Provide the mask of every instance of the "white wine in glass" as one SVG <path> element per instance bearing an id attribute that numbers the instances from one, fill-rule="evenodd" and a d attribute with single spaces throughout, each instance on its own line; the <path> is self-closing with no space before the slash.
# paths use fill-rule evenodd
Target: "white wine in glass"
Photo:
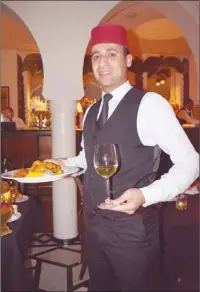
<path id="1" fill-rule="evenodd" d="M 94 146 L 94 165 L 96 172 L 100 175 L 105 178 L 106 184 L 106 195 L 107 197 L 105 201 L 106 206 L 111 206 L 112 204 L 110 196 L 110 183 L 109 179 L 115 174 L 118 168 L 118 162 L 116 148 L 114 144 L 99 144 Z"/>

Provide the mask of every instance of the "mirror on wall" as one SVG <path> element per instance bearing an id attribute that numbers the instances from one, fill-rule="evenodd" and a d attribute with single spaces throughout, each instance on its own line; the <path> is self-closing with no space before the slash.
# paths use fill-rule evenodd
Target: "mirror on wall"
<path id="1" fill-rule="evenodd" d="M 153 73 L 153 74 L 151 73 L 147 74 L 147 88 L 145 88 L 149 91 L 152 91 L 157 93 L 161 95 L 168 101 L 170 101 L 170 91 L 171 81 L 170 76 L 171 78 L 171 72 L 170 68 L 164 68 L 162 69 L 158 69 L 157 72 Z"/>

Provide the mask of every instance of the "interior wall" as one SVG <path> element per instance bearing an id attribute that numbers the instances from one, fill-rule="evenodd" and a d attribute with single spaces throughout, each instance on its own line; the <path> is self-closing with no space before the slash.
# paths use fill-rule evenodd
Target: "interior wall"
<path id="1" fill-rule="evenodd" d="M 1 53 L 1 86 L 7 86 L 9 87 L 10 107 L 12 107 L 16 116 L 18 116 L 18 93 L 17 74 L 17 52 L 15 51 L 6 51 L 2 50 Z"/>

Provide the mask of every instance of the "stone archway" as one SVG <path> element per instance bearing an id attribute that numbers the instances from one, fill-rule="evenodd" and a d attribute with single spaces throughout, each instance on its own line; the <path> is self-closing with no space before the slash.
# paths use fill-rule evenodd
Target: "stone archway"
<path id="1" fill-rule="evenodd" d="M 37 60 L 29 58 L 30 54 L 31 54 L 35 51 L 39 52 L 38 45 L 28 27 L 16 13 L 6 5 L 2 3 L 1 19 L 2 21 L 2 41 L 1 45 L 2 49 L 2 75 L 6 77 L 6 76 L 10 76 L 2 79 L 4 83 L 7 81 L 10 87 L 11 96 L 11 107 L 13 108 L 15 115 L 23 119 L 29 128 L 30 125 L 30 105 L 31 91 L 33 86 L 34 88 L 33 79 L 35 76 L 35 72 L 38 71 Z M 40 61 L 42 67 L 42 58 Z M 32 55 L 40 55 L 39 53 Z M 15 66 L 15 58 L 17 62 Z"/>
<path id="2" fill-rule="evenodd" d="M 170 19 L 183 33 L 185 38 L 189 45 L 195 57 L 196 64 L 198 64 L 199 57 L 198 46 L 198 38 L 197 38 L 199 30 L 198 23 L 198 16 L 196 12 L 197 8 L 194 1 L 190 1 L 190 5 L 185 5 L 188 1 L 129 1 L 121 1 L 112 9 L 102 18 L 102 22 L 108 22 L 117 14 L 121 12 L 129 9 L 130 7 L 139 6 L 147 10 L 149 6 L 161 13 L 166 17 Z M 146 13 L 142 20 L 144 22 L 153 19 L 151 14 Z M 137 22 L 137 25 L 142 24 Z M 187 21 L 187 27 L 185 24 Z M 198 3 L 197 4 L 198 7 Z"/>
<path id="3" fill-rule="evenodd" d="M 121 13 L 128 12 L 131 8 L 132 11 L 137 10 L 139 6 L 141 12 L 151 9 L 141 17 L 139 21 L 137 20 L 140 18 L 134 18 L 134 13 L 132 13 L 133 19 L 133 30 L 137 26 L 152 19 L 160 18 L 156 14 L 156 10 L 162 17 L 166 17 L 173 22 L 182 33 L 190 48 L 192 53 L 191 57 L 192 65 L 191 63 L 192 69 L 190 72 L 192 75 L 193 84 L 191 87 L 192 94 L 195 102 L 199 103 L 199 77 L 199 53 L 198 49 L 199 39 L 199 28 L 198 24 L 199 18 L 199 13 L 198 2 L 192 1 L 122 1 L 106 14 L 102 20 L 102 22 L 112 22 L 113 18 L 114 18 Z M 154 13 L 152 9 L 154 9 Z M 131 26 L 131 20 L 130 23 Z"/>

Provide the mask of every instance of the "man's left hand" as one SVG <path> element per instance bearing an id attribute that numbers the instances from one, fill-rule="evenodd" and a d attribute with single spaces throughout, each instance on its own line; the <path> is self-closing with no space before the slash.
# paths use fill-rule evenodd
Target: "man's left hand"
<path id="1" fill-rule="evenodd" d="M 145 203 L 145 199 L 143 194 L 140 190 L 135 188 L 131 188 L 131 189 L 126 190 L 121 196 L 114 200 L 112 200 L 112 205 L 111 207 L 107 207 L 104 202 L 104 204 L 100 204 L 99 207 L 99 208 L 112 210 L 115 211 L 119 211 L 124 212 L 131 215 L 135 213 L 139 207 Z"/>

